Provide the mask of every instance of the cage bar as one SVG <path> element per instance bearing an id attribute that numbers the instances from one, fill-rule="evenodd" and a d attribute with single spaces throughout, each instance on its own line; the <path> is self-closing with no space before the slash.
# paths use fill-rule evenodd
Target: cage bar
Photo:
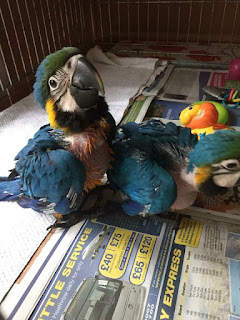
<path id="1" fill-rule="evenodd" d="M 7 0 L 0 2 L 0 110 L 6 108 L 31 92 L 37 67 L 46 55 L 65 46 L 78 46 L 84 53 L 91 47 L 97 44 L 108 49 L 118 44 L 128 44 L 128 50 L 123 46 L 120 52 L 126 54 L 151 55 L 151 52 L 139 50 L 143 44 L 155 46 L 173 47 L 177 45 L 188 47 L 193 46 L 197 48 L 203 43 L 210 48 L 212 44 L 223 45 L 234 57 L 234 45 L 240 45 L 240 0 L 93 0 L 88 1 L 80 0 Z"/>

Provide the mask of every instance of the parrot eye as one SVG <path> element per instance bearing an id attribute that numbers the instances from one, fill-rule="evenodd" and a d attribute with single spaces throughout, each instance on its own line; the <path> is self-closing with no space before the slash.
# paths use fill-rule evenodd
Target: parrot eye
<path id="1" fill-rule="evenodd" d="M 188 108 L 188 110 L 192 110 L 193 108 L 193 106 L 191 104 Z"/>
<path id="2" fill-rule="evenodd" d="M 49 86 L 54 89 L 56 89 L 58 84 L 57 85 L 57 81 L 52 77 L 49 79 Z"/>
<path id="3" fill-rule="evenodd" d="M 223 168 L 234 171 L 235 170 L 239 170 L 240 166 L 239 161 L 234 159 L 230 160 L 222 161 L 221 165 L 222 165 Z"/>

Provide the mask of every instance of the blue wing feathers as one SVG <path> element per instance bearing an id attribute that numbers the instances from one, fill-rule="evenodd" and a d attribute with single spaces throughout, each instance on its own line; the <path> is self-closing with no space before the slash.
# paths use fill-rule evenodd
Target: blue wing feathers
<path id="1" fill-rule="evenodd" d="M 81 161 L 72 154 L 61 147 L 54 138 L 51 133 L 53 130 L 48 124 L 40 129 L 22 150 L 17 154 L 16 158 L 17 162 L 15 168 L 19 175 L 19 177 L 7 182 L 7 178 L 0 178 L 0 201 L 17 201 L 22 207 L 31 207 L 37 211 L 41 211 L 51 203 L 55 203 L 57 208 L 64 214 L 70 211 L 70 203 L 67 196 L 71 188 L 80 198 L 86 178 L 85 168 Z"/>
<path id="2" fill-rule="evenodd" d="M 152 119 L 142 124 L 138 124 L 131 122 L 123 125 L 119 134 L 116 138 L 113 146 L 114 156 L 113 169 L 108 171 L 108 175 L 110 182 L 119 187 L 130 199 L 124 203 L 123 208 L 128 214 L 139 214 L 138 210 L 142 210 L 144 206 L 148 206 L 148 213 L 159 213 L 170 209 L 177 196 L 177 185 L 167 169 L 177 164 L 173 161 L 181 161 L 188 155 L 189 151 L 197 142 L 197 137 L 191 134 L 190 128 L 177 127 L 174 123 L 163 124 L 160 120 Z"/>
<path id="3" fill-rule="evenodd" d="M 0 177 L 0 201 L 14 201 L 18 197 L 21 192 L 21 188 L 22 184 L 20 179 L 18 178 L 13 179 L 15 180 L 10 181 L 6 178 L 4 177 Z"/>

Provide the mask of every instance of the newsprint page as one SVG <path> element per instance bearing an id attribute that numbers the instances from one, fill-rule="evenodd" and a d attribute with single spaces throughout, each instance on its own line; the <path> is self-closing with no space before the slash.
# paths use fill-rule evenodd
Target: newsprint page
<path id="1" fill-rule="evenodd" d="M 179 215 L 177 224 L 171 221 L 150 219 L 139 217 L 130 217 L 116 212 L 109 216 L 86 221 L 79 230 L 56 271 L 48 283 L 42 295 L 34 302 L 31 298 L 30 292 L 34 282 L 30 284 L 20 301 L 29 303 L 22 310 L 20 305 L 9 314 L 8 319 L 26 319 L 51 320 L 55 319 L 74 320 L 119 319 L 154 320 L 158 319 L 193 320 L 207 319 L 216 320 L 236 320 L 240 318 L 240 225 Z M 35 309 L 31 309 L 29 305 L 35 305 Z M 37 273 L 42 272 L 40 267 Z"/>

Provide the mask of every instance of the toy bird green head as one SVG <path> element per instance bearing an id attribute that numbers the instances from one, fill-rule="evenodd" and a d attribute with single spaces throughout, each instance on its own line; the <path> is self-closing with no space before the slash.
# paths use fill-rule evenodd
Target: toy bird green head
<path id="1" fill-rule="evenodd" d="M 194 150 L 190 154 L 190 158 L 189 167 L 195 168 L 195 181 L 198 188 L 202 193 L 210 195 L 224 194 L 228 188 L 231 188 L 240 185 L 240 132 L 232 130 L 218 130 L 213 134 L 211 134 L 204 137 L 195 145 Z"/>
<path id="2" fill-rule="evenodd" d="M 66 47 L 49 55 L 42 61 L 37 70 L 36 75 L 36 81 L 34 85 L 34 95 L 41 107 L 45 109 L 49 117 L 50 125 L 55 128 L 59 128 L 67 132 L 81 132 L 98 118 L 104 115 L 108 109 L 107 105 L 104 100 L 104 87 L 100 76 L 92 64 L 84 58 L 79 49 L 72 47 Z"/>

